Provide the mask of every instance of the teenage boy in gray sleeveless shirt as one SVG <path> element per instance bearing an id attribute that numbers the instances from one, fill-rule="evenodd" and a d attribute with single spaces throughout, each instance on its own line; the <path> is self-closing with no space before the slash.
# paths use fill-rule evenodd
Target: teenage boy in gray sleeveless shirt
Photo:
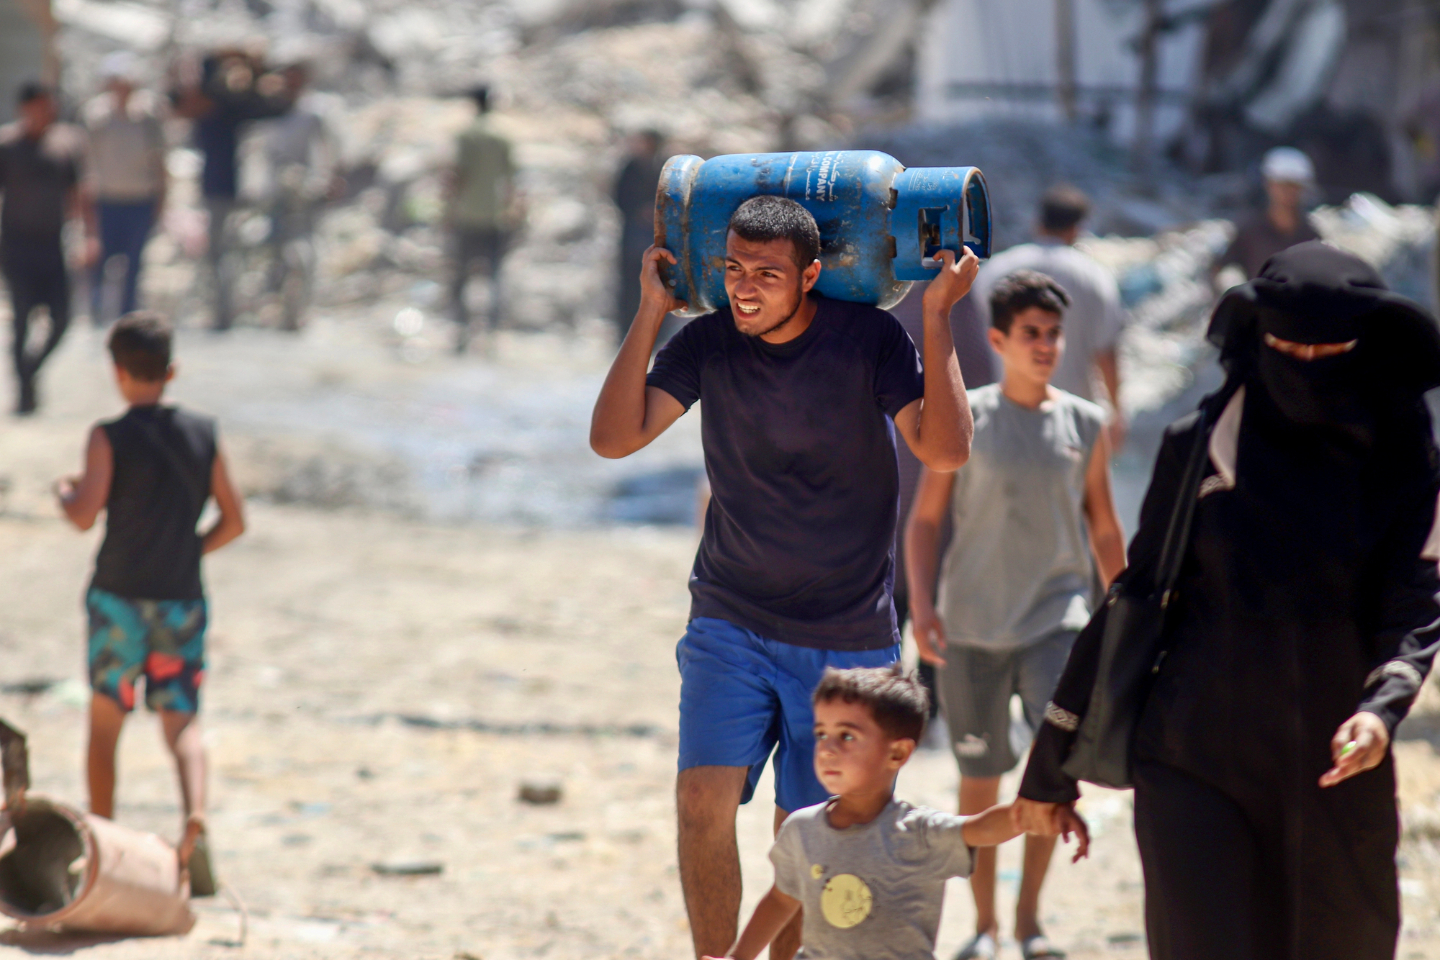
<path id="1" fill-rule="evenodd" d="M 1002 774 L 1016 766 L 1040 722 L 1078 632 L 1089 620 L 1096 573 L 1105 585 L 1124 567 L 1123 539 L 1111 499 L 1104 412 L 1097 405 L 1049 385 L 1063 352 L 1063 319 L 1070 297 L 1053 279 L 1032 271 L 1018 271 L 1001 280 L 992 291 L 990 342 L 1003 363 L 1003 381 L 968 392 L 976 423 L 971 458 L 957 473 L 923 473 L 905 536 L 914 634 L 922 658 L 938 666 L 938 688 L 961 773 L 960 813 L 976 812 L 995 804 Z M 1037 921 L 1039 892 L 1054 847 L 1044 837 L 1028 836 L 1014 933 L 1026 959 L 1062 956 L 1044 938 Z M 971 885 L 977 908 L 977 931 L 957 960 L 994 957 L 998 930 L 994 906 L 995 856 L 993 850 L 978 850 Z M 948 511 L 954 531 L 940 574 L 938 605 L 935 596 L 939 530 Z M 1019 695 L 1029 730 L 1011 730 L 1010 701 Z"/>

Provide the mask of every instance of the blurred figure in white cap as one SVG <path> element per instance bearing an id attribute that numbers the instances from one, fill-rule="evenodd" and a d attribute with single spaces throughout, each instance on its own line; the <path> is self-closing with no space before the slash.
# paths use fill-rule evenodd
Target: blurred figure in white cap
<path id="1" fill-rule="evenodd" d="M 89 161 L 86 168 L 88 191 L 96 203 L 101 250 L 91 272 L 91 316 L 93 324 L 102 325 L 111 317 L 137 310 L 139 283 L 144 247 L 162 211 L 167 187 L 166 148 L 158 99 L 148 91 L 137 89 L 138 65 L 133 55 L 123 51 L 107 55 L 100 66 L 106 90 L 87 104 L 82 115 L 89 134 Z M 117 256 L 126 261 L 116 313 L 106 314 L 106 266 Z"/>
<path id="2" fill-rule="evenodd" d="M 1266 260 L 1282 250 L 1306 241 L 1321 239 L 1309 223 L 1302 206 L 1306 190 L 1314 184 L 1315 174 L 1312 162 L 1305 153 L 1292 147 L 1278 147 L 1266 152 L 1261 165 L 1268 201 L 1267 208 L 1241 223 L 1229 248 L 1215 264 L 1216 273 L 1230 264 L 1239 267 L 1247 280 L 1256 277 Z"/>

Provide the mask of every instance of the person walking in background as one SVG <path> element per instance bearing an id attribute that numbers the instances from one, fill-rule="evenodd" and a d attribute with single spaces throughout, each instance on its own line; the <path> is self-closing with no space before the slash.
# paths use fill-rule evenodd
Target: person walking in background
<path id="1" fill-rule="evenodd" d="M 193 119 L 193 142 L 204 158 L 201 176 L 201 191 L 209 218 L 207 260 L 214 290 L 213 329 L 226 331 L 234 324 L 233 277 L 226 257 L 231 239 L 227 223 L 238 202 L 239 169 L 238 148 L 241 131 L 253 121 L 283 115 L 293 104 L 282 78 L 266 72 L 260 59 L 246 51 L 233 49 L 214 52 L 203 59 L 197 82 L 176 92 L 176 113 Z"/>
<path id="2" fill-rule="evenodd" d="M 146 706 L 159 713 L 164 736 L 176 763 L 185 819 L 180 855 L 190 870 L 192 894 L 214 895 L 213 874 L 204 840 L 206 759 L 197 717 L 204 667 L 208 611 L 201 578 L 201 558 L 244 533 L 243 503 L 229 476 L 212 419 L 161 403 L 172 376 L 170 326 L 155 314 L 135 313 L 118 320 L 108 340 L 117 386 L 129 409 L 122 417 L 96 425 L 90 432 L 82 474 L 58 480 L 54 491 L 68 520 L 82 531 L 91 529 L 103 509 L 107 525 L 86 599 L 89 622 L 88 664 L 92 689 L 87 775 L 92 814 L 113 818 L 116 749 L 123 724 L 136 702 L 136 684 L 143 676 Z M 206 504 L 213 496 L 219 517 L 203 535 L 195 529 Z"/>
<path id="3" fill-rule="evenodd" d="M 1019 270 L 1034 270 L 1055 280 L 1068 294 L 1072 303 L 1064 316 L 1067 347 L 1051 379 L 1053 386 L 1075 396 L 1109 405 L 1111 452 L 1121 448 L 1127 431 L 1120 401 L 1121 381 L 1118 365 L 1117 344 L 1126 322 L 1116 280 L 1105 268 L 1074 246 L 1091 206 L 1085 194 L 1072 186 L 1060 185 L 1047 190 L 1041 199 L 1036 240 L 1002 251 L 984 264 L 976 283 L 974 304 L 982 313 L 985 326 L 990 326 L 989 306 L 991 291 L 1006 277 Z M 1101 390 L 1094 390 L 1097 379 Z"/>
<path id="4" fill-rule="evenodd" d="M 1061 361 L 1071 298 L 1053 279 L 1032 271 L 1017 271 L 996 284 L 991 291 L 989 342 L 1002 361 L 1003 381 L 968 391 L 976 427 L 969 461 L 957 473 L 923 471 L 905 536 L 913 633 L 922 659 L 938 666 L 937 683 L 960 772 L 959 813 L 976 814 L 996 804 L 1002 775 L 1017 765 L 1025 746 L 1011 741 L 1011 696 L 1019 696 L 1031 735 L 1038 728 L 1078 631 L 1089 621 L 1095 574 L 1106 587 L 1125 565 L 1124 545 L 1111 494 L 1104 412 L 1099 406 L 1054 387 L 1050 382 Z M 1025 960 L 1065 956 L 1049 944 L 1039 924 L 1039 896 L 1054 848 L 1054 837 L 1027 837 L 1014 931 Z M 970 887 L 976 904 L 976 932 L 956 960 L 994 960 L 999 930 L 995 903 L 996 851 L 978 850 Z M 944 557 L 938 601 L 934 591 L 941 525 L 949 515 L 954 533 Z"/>
<path id="5" fill-rule="evenodd" d="M 60 342 L 69 324 L 71 292 L 62 232 L 70 215 L 85 221 L 85 261 L 93 260 L 95 253 L 94 212 L 82 186 L 85 146 L 83 130 L 58 121 L 58 105 L 52 91 L 40 83 L 23 84 L 18 94 L 19 120 L 0 128 L 0 195 L 4 195 L 0 218 L 0 263 L 12 300 L 12 353 L 18 396 L 15 412 L 24 416 L 34 412 L 38 406 L 37 379 L 40 368 Z M 41 306 L 47 308 L 50 322 L 42 344 L 33 351 L 30 346 L 32 317 Z"/>
<path id="6" fill-rule="evenodd" d="M 830 796 L 813 770 L 814 722 L 811 694 L 826 667 L 887 666 L 900 654 L 892 597 L 897 494 L 896 433 L 934 470 L 955 470 L 969 453 L 970 417 L 950 332 L 949 311 L 969 290 L 979 263 L 974 253 L 941 251 L 942 268 L 924 296 L 924 362 L 895 318 L 872 306 L 818 297 L 811 292 L 821 273 L 819 228 L 806 208 L 787 198 L 757 195 L 741 203 L 728 222 L 724 278 L 729 305 L 687 324 L 662 348 L 646 373 L 661 322 L 682 305 L 659 277 L 659 263 L 676 261 L 670 251 L 652 245 L 642 260 L 642 304 L 596 401 L 590 446 L 605 458 L 623 458 L 647 446 L 698 401 L 704 403 L 703 448 L 712 494 L 691 579 L 691 618 L 675 653 L 682 677 L 677 792 L 680 874 L 696 955 L 722 956 L 735 941 L 742 896 L 735 818 L 774 751 L 777 830 L 787 814 Z M 791 922 L 770 950 L 775 960 L 790 960 L 799 945 L 799 927 Z"/>
<path id="7" fill-rule="evenodd" d="M 617 334 L 617 344 L 623 341 L 640 305 L 641 285 L 634 265 L 655 241 L 654 215 L 657 190 L 664 162 L 662 136 L 657 130 L 646 130 L 629 137 L 627 157 L 614 183 L 613 200 L 621 215 L 621 234 L 619 248 L 615 321 Z"/>
<path id="8" fill-rule="evenodd" d="M 308 88 L 310 68 L 306 59 L 294 58 L 280 72 L 293 108 L 279 117 L 258 122 L 268 174 L 268 204 L 271 228 L 267 243 L 272 252 L 269 288 L 281 294 L 282 330 L 299 330 L 312 293 L 315 264 L 314 233 L 326 202 L 343 192 L 339 145 L 322 100 Z"/>
<path id="9" fill-rule="evenodd" d="M 449 216 L 454 252 L 454 271 L 451 292 L 457 327 L 456 352 L 464 353 L 473 335 L 466 288 L 478 261 L 488 279 L 490 298 L 487 326 L 492 337 L 501 322 L 504 306 L 501 268 L 511 230 L 516 224 L 515 169 L 510 141 L 495 130 L 489 118 L 490 102 L 489 88 L 481 86 L 470 93 L 477 113 L 472 122 L 458 135 Z"/>
<path id="10" fill-rule="evenodd" d="M 105 277 L 107 265 L 116 257 L 124 258 L 125 268 L 117 316 L 136 310 L 144 247 L 162 212 L 167 188 L 166 143 L 157 99 L 150 92 L 136 89 L 136 66 L 133 56 L 122 52 L 105 57 L 101 70 L 107 89 L 86 105 L 83 114 L 89 145 L 86 174 L 88 189 L 95 202 L 100 242 L 99 255 L 91 271 L 91 321 L 98 326 L 105 322 Z"/>
<path id="11" fill-rule="evenodd" d="M 1247 280 L 1258 275 L 1263 264 L 1278 252 L 1304 242 L 1321 239 L 1310 224 L 1302 206 L 1306 190 L 1314 185 L 1314 167 L 1307 155 L 1293 147 L 1277 147 L 1265 154 L 1261 170 L 1268 202 L 1265 210 L 1256 213 L 1241 223 L 1231 244 L 1214 265 L 1216 276 L 1227 266 L 1238 266 Z"/>
<path id="12" fill-rule="evenodd" d="M 1400 927 L 1396 770 L 1389 744 L 1422 688 L 1440 647 L 1440 533 L 1435 524 L 1440 465 L 1423 393 L 1440 385 L 1440 329 L 1423 307 L 1387 291 L 1378 272 L 1355 256 L 1314 240 L 1275 254 L 1255 279 L 1230 291 L 1217 307 L 1207 333 L 1227 373 L 1226 385 L 1166 431 L 1118 589 L 1138 604 L 1165 591 L 1159 658 L 1149 642 L 1120 643 L 1139 663 L 1109 662 L 1100 693 L 1117 696 L 1116 675 L 1152 674 L 1124 758 L 1134 790 L 1134 827 L 1143 869 L 1149 954 L 1155 960 L 1308 960 L 1315 958 L 1394 958 Z M 1047 833 L 1057 808 L 1074 804 L 1079 786 L 1065 769 L 1092 708 L 1108 618 L 1127 606 L 1103 606 L 1080 634 L 1037 734 L 1015 806 L 1022 827 Z M 1177 502 L 1193 504 L 1189 531 Z"/>

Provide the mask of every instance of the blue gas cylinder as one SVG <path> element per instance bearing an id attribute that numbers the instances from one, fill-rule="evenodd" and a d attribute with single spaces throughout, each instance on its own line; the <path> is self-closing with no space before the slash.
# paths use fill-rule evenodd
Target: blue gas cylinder
<path id="1" fill-rule="evenodd" d="M 662 264 L 662 275 L 678 299 L 688 302 L 684 316 L 700 316 L 728 303 L 724 285 L 724 259 L 728 221 L 735 210 L 747 198 L 763 194 L 783 196 L 801 203 L 814 217 L 820 230 L 822 270 L 815 290 L 827 297 L 888 307 L 900 301 L 913 281 L 931 279 L 940 266 L 931 259 L 943 248 L 959 253 L 962 242 L 983 259 L 990 254 L 991 220 L 987 188 L 980 170 L 973 167 L 905 168 L 897 159 L 878 151 L 829 151 L 715 156 L 707 161 L 695 156 L 674 156 L 665 163 L 657 193 L 656 242 L 676 255 L 677 265 Z"/>

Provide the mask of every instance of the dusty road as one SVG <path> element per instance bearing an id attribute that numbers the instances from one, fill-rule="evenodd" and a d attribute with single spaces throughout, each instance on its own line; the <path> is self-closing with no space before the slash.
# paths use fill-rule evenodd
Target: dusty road
<path id="1" fill-rule="evenodd" d="M 219 873 L 249 907 L 248 938 L 239 947 L 240 916 L 223 900 L 201 902 L 199 925 L 184 939 L 102 942 L 0 931 L 0 945 L 101 960 L 196 957 L 685 958 L 689 942 L 674 864 L 675 642 L 683 628 L 693 535 L 686 527 L 528 528 L 489 522 L 451 523 L 417 508 L 405 480 L 396 478 L 393 510 L 323 495 L 276 497 L 301 479 L 350 465 L 347 483 L 363 488 L 404 452 L 356 444 L 346 417 L 313 418 L 320 402 L 337 403 L 359 424 L 386 416 L 443 434 L 423 415 L 435 382 L 455 387 L 453 420 L 513 451 L 511 483 L 523 486 L 586 457 L 581 445 L 535 467 L 523 459 L 527 421 L 559 443 L 583 445 L 584 394 L 603 372 L 599 350 L 538 362 L 543 340 L 503 342 L 497 363 L 438 361 L 427 373 L 395 361 L 374 329 L 317 330 L 298 343 L 254 331 L 228 342 L 195 335 L 182 338 L 179 397 L 222 416 L 240 475 L 253 494 L 250 534 L 207 564 L 213 623 L 203 717 L 212 760 L 212 839 Z M 65 528 L 44 492 L 51 477 L 74 466 L 86 423 L 115 409 L 98 340 L 79 330 L 46 380 L 50 405 L 36 420 L 0 423 L 0 472 L 8 481 L 0 532 L 0 714 L 30 733 L 35 791 L 79 802 L 85 701 L 80 601 L 96 539 Z M 1092 860 L 1055 865 L 1046 903 L 1049 933 L 1077 959 L 1144 957 L 1138 868 L 1125 795 L 1097 792 L 1083 802 L 1097 834 Z M 1401 958 L 1440 958 L 1440 759 L 1440 709 L 1428 706 L 1399 746 L 1409 838 L 1402 852 L 1407 925 Z M 122 744 L 119 820 L 173 837 L 179 824 L 174 784 L 153 717 L 137 715 Z M 739 823 L 749 906 L 768 885 L 767 838 L 772 807 L 767 780 Z M 948 753 L 927 749 L 901 775 L 901 795 L 949 809 L 958 777 Z M 972 914 L 964 881 L 952 882 L 938 947 L 945 957 L 966 937 Z M 528 421 L 505 412 L 514 384 L 557 383 L 561 398 Z M 563 802 L 542 808 L 517 801 L 519 785 L 530 778 L 559 780 Z M 440 875 L 403 878 L 376 875 L 375 862 L 439 862 Z M 586 482 L 556 477 L 552 498 L 599 496 L 604 466 Z M 693 424 L 647 466 L 657 468 L 693 455 Z M 1018 843 L 1002 852 L 1002 897 L 1013 898 Z"/>

